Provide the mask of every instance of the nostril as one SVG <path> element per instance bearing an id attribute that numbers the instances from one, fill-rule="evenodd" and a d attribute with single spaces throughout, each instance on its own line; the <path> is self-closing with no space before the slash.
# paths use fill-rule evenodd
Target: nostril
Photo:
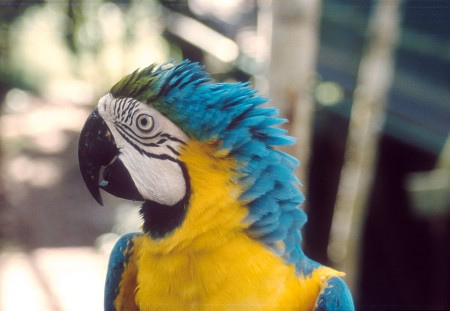
<path id="1" fill-rule="evenodd" d="M 109 181 L 110 177 L 110 166 L 106 166 L 103 171 L 103 180 L 108 181 Z"/>
<path id="2" fill-rule="evenodd" d="M 101 166 L 99 176 L 102 176 L 102 180 L 99 182 L 99 186 L 102 187 L 107 187 L 111 179 L 111 167 L 116 160 L 117 158 L 117 156 L 116 156 L 105 166 Z"/>
<path id="3" fill-rule="evenodd" d="M 99 182 L 99 186 L 101 187 L 105 187 L 108 186 L 110 178 L 110 166 L 102 166 L 100 170 L 100 176 L 102 176 L 102 180 Z"/>

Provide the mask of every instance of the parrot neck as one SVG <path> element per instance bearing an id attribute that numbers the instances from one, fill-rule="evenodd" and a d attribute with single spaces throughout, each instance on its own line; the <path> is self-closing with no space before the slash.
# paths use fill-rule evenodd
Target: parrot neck
<path id="1" fill-rule="evenodd" d="M 173 207 L 163 206 L 157 206 L 152 203 L 145 203 L 141 209 L 141 213 L 144 219 L 144 232 L 149 232 L 148 249 L 152 252 L 165 254 L 182 251 L 202 251 L 219 247 L 224 245 L 238 234 L 244 234 L 248 225 L 243 222 L 248 213 L 247 206 L 238 199 L 243 190 L 241 185 L 237 181 L 237 161 L 217 150 L 217 144 L 210 142 L 189 141 L 180 151 L 179 159 L 186 167 L 186 176 L 189 176 L 189 189 L 190 195 L 182 202 Z M 162 219 L 162 223 L 157 223 Z"/>

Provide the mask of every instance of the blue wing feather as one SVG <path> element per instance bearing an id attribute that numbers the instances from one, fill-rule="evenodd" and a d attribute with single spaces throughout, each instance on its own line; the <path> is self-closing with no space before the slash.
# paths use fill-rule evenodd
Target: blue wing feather
<path id="1" fill-rule="evenodd" d="M 316 302 L 315 306 L 314 311 L 350 311 L 354 310 L 354 305 L 350 291 L 348 287 L 345 283 L 342 278 L 338 277 L 332 277 L 327 281 L 327 286 L 322 289 Z"/>
<path id="2" fill-rule="evenodd" d="M 123 236 L 118 240 L 112 250 L 110 255 L 106 279 L 105 290 L 105 297 L 104 304 L 105 310 L 110 311 L 116 311 L 115 307 L 114 302 L 119 293 L 119 286 L 125 267 L 125 265 L 128 261 L 132 252 L 133 244 L 133 238 L 139 233 L 131 233 Z"/>

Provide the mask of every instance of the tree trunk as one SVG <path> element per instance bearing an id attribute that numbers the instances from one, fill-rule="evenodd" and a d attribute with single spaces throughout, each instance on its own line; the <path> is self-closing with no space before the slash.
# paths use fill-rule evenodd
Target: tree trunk
<path id="1" fill-rule="evenodd" d="M 388 93 L 392 83 L 394 70 L 394 52 L 399 33 L 401 1 L 390 1 L 378 0 L 369 24 L 370 41 L 361 62 L 358 75 L 357 84 L 354 95 L 346 147 L 345 162 L 342 169 L 328 247 L 328 254 L 331 261 L 340 269 L 347 273 L 346 279 L 356 298 L 361 246 L 362 227 L 365 221 L 366 211 L 376 164 L 378 144 L 384 117 Z"/>
<path id="2" fill-rule="evenodd" d="M 271 23 L 270 47 L 271 47 L 267 71 L 268 92 L 274 106 L 278 108 L 282 117 L 289 119 L 288 127 L 290 134 L 298 139 L 296 145 L 287 150 L 300 160 L 302 165 L 297 177 L 305 183 L 307 180 L 308 162 L 310 147 L 312 119 L 314 108 L 314 101 L 311 94 L 313 89 L 316 76 L 316 66 L 319 36 L 318 29 L 320 14 L 321 0 L 289 0 L 277 1 L 271 1 L 271 6 L 267 5 L 267 1 L 260 1 L 260 7 L 271 10 L 271 20 L 267 23 Z"/>

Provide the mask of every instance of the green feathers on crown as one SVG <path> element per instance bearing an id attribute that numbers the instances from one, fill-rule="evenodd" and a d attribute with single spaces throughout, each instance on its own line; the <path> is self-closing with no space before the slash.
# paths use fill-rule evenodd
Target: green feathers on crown
<path id="1" fill-rule="evenodd" d="M 155 83 L 159 77 L 153 71 L 156 65 L 151 65 L 143 69 L 137 69 L 132 73 L 124 77 L 112 87 L 110 91 L 113 96 L 119 98 L 127 97 L 134 98 L 140 101 L 145 102 L 152 101 L 158 97 L 158 90 Z"/>

